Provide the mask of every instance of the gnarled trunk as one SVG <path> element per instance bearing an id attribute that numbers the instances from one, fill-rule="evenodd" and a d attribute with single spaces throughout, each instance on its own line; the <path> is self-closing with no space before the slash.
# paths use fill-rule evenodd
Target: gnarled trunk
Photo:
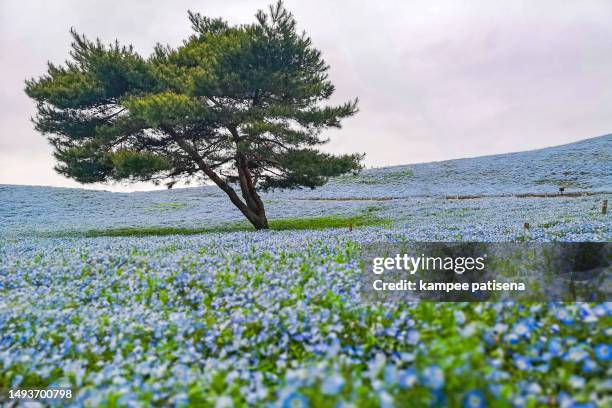
<path id="1" fill-rule="evenodd" d="M 235 162 L 238 174 L 238 179 L 242 195 L 247 206 L 256 216 L 246 217 L 257 230 L 265 229 L 269 228 L 265 210 L 264 204 L 256 190 L 255 183 L 252 177 L 248 164 L 248 160 L 244 153 L 240 150 L 240 137 L 237 127 L 229 127 L 228 129 L 231 133 L 236 146 Z"/>
<path id="2" fill-rule="evenodd" d="M 236 158 L 236 162 L 238 170 L 240 185 L 245 202 L 242 201 L 231 186 L 215 173 L 211 167 L 207 165 L 194 149 L 190 147 L 188 143 L 177 135 L 172 129 L 166 127 L 165 131 L 172 136 L 178 145 L 193 159 L 200 169 L 205 174 L 220 188 L 226 193 L 230 200 L 243 214 L 253 226 L 256 230 L 269 229 L 268 223 L 263 202 L 257 193 L 248 168 L 245 157 L 241 153 L 237 153 Z"/>
<path id="3" fill-rule="evenodd" d="M 239 183 L 243 197 L 248 207 L 256 216 L 254 220 L 249 219 L 252 225 L 258 230 L 269 228 L 263 201 L 257 192 L 249 169 L 246 157 L 240 151 L 236 155 L 236 164 L 238 171 L 239 179 Z"/>
<path id="4" fill-rule="evenodd" d="M 249 219 L 249 220 L 256 230 L 260 230 L 269 229 L 269 225 L 268 224 L 267 219 L 264 214 L 263 217 L 259 217 L 259 216 L 254 220 Z"/>

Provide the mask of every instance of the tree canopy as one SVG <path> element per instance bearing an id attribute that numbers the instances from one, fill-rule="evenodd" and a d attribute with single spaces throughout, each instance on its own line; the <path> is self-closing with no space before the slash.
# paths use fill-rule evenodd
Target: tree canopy
<path id="1" fill-rule="evenodd" d="M 334 107 L 323 104 L 335 91 L 328 77 L 329 67 L 306 34 L 297 30 L 295 19 L 280 1 L 266 12 L 259 10 L 253 24 L 233 26 L 220 18 L 210 18 L 189 11 L 189 17 L 194 33 L 178 47 L 157 45 L 151 56 L 144 58 L 130 46 L 93 41 L 71 29 L 73 41 L 69 59 L 61 66 L 49 63 L 47 72 L 42 77 L 26 81 L 26 93 L 37 102 L 36 129 L 45 135 L 53 146 L 59 173 L 83 183 L 109 182 L 122 180 L 164 182 L 171 188 L 177 181 L 203 178 L 212 181 L 226 193 L 231 201 L 257 229 L 267 228 L 268 224 L 263 203 L 257 191 L 273 188 L 317 187 L 323 185 L 330 177 L 361 169 L 361 154 L 333 155 L 318 151 L 317 147 L 327 142 L 320 133 L 327 128 L 340 128 L 342 119 L 357 113 L 357 99 Z"/>

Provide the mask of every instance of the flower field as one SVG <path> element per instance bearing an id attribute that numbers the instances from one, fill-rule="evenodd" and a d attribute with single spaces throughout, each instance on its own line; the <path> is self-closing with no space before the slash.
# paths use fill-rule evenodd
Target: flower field
<path id="1" fill-rule="evenodd" d="M 223 225 L 240 219 L 223 197 L 210 188 L 127 194 L 36 187 L 0 186 L 0 266 L 0 389 L 68 386 L 74 390 L 73 406 L 270 406 L 274 407 L 513 406 L 608 407 L 612 402 L 612 303 L 409 303 L 367 304 L 359 301 L 359 246 L 376 242 L 415 241 L 611 241 L 612 227 L 609 216 L 601 214 L 601 204 L 612 184 L 605 161 L 586 164 L 580 159 L 586 150 L 603 156 L 612 140 L 611 136 L 554 149 L 510 155 L 437 164 L 438 180 L 432 164 L 410 166 L 410 172 L 385 169 L 371 170 L 351 180 L 336 180 L 320 190 L 270 193 L 265 196 L 271 218 L 363 215 L 385 221 L 379 225 L 318 230 L 214 233 L 137 237 L 84 237 L 78 232 L 118 227 Z M 600 193 L 583 197 L 523 198 L 501 196 L 502 190 L 508 193 L 543 191 L 535 189 L 533 167 L 542 154 L 563 158 L 561 171 L 559 161 L 537 163 L 540 173 L 562 177 L 564 171 L 583 176 L 584 190 Z M 493 175 L 496 162 L 512 162 L 517 172 L 526 168 L 523 186 L 519 174 L 502 175 L 511 185 L 482 179 L 486 166 Z M 441 172 L 441 166 L 454 167 L 465 173 L 464 190 Z M 441 194 L 483 194 L 492 196 L 467 200 L 447 200 Z M 425 168 L 431 185 L 447 186 L 431 192 L 414 185 L 413 178 L 425 184 Z"/>

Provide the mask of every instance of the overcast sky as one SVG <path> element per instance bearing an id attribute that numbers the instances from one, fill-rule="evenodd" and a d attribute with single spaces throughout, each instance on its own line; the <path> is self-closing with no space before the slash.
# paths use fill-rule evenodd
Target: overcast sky
<path id="1" fill-rule="evenodd" d="M 285 5 L 295 14 L 300 28 L 306 30 L 331 66 L 331 77 L 337 89 L 334 101 L 360 97 L 360 113 L 346 121 L 343 129 L 327 132 L 332 141 L 325 149 L 334 152 L 367 152 L 367 167 L 431 161 L 523 150 L 567 143 L 612 132 L 612 1 L 608 0 L 511 0 L 422 1 L 288 0 Z M 24 79 L 43 74 L 48 60 L 59 64 L 68 56 L 71 26 L 92 38 L 133 44 L 140 53 L 148 56 L 156 42 L 178 45 L 191 32 L 186 11 L 190 9 L 211 16 L 221 16 L 232 23 L 252 22 L 255 11 L 272 1 L 208 0 L 129 0 L 86 1 L 82 0 L 1 0 L 0 9 L 0 183 L 63 186 L 80 186 L 52 171 L 53 157 L 45 138 L 35 132 L 30 121 L 35 106 L 23 93 Z M 143 184 L 135 186 L 85 186 L 120 191 L 153 188 Z"/>

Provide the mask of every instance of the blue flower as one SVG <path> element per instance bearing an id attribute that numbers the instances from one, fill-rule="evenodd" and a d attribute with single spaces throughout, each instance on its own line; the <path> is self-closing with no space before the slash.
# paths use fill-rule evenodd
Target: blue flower
<path id="1" fill-rule="evenodd" d="M 13 388 L 17 388 L 21 383 L 22 382 L 24 377 L 22 375 L 18 375 L 14 377 L 12 382 L 11 383 L 11 387 Z"/>
<path id="2" fill-rule="evenodd" d="M 484 341 L 490 346 L 494 345 L 496 342 L 496 337 L 492 332 L 488 331 L 486 331 L 485 333 L 484 331 L 483 337 Z"/>
<path id="3" fill-rule="evenodd" d="M 490 393 L 497 398 L 498 398 L 501 396 L 502 390 L 502 385 L 493 383 L 491 384 L 489 384 L 488 387 Z"/>
<path id="4" fill-rule="evenodd" d="M 555 314 L 556 318 L 561 322 L 567 325 L 572 325 L 574 321 L 572 317 L 568 311 L 564 308 L 559 308 Z"/>
<path id="5" fill-rule="evenodd" d="M 562 391 L 557 394 L 557 401 L 560 407 L 569 407 L 574 401 L 572 397 L 566 392 Z"/>
<path id="6" fill-rule="evenodd" d="M 419 332 L 416 330 L 411 330 L 408 332 L 407 339 L 407 343 L 411 345 L 415 345 L 419 342 L 420 336 Z"/>
<path id="7" fill-rule="evenodd" d="M 594 348 L 594 352 L 597 359 L 601 361 L 607 362 L 611 360 L 612 358 L 612 348 L 610 345 L 604 344 L 599 344 Z"/>
<path id="8" fill-rule="evenodd" d="M 515 333 L 509 333 L 505 336 L 504 337 L 506 342 L 507 342 L 512 345 L 515 345 L 519 343 L 520 337 Z"/>
<path id="9" fill-rule="evenodd" d="M 443 370 L 439 367 L 434 365 L 435 366 L 430 366 L 426 368 L 423 372 L 423 383 L 428 387 L 434 390 L 437 390 L 443 387 L 445 382 Z"/>
<path id="10" fill-rule="evenodd" d="M 72 343 L 68 337 L 66 337 L 62 345 L 62 347 L 64 351 L 64 353 L 68 353 L 70 350 L 72 346 Z"/>
<path id="11" fill-rule="evenodd" d="M 528 394 L 532 395 L 536 395 L 541 394 L 542 390 L 541 386 L 537 383 L 536 382 L 532 382 L 523 387 L 522 385 L 521 388 L 522 390 L 523 388 L 527 395 Z"/>
<path id="12" fill-rule="evenodd" d="M 579 402 L 574 402 L 567 408 L 596 408 L 596 406 L 594 403 L 590 402 L 578 403 Z"/>
<path id="13" fill-rule="evenodd" d="M 596 316 L 601 317 L 605 316 L 607 313 L 607 311 L 605 305 L 601 304 L 598 304 L 592 308 L 592 311 Z"/>
<path id="14" fill-rule="evenodd" d="M 578 389 L 580 389 L 584 387 L 585 383 L 585 379 L 583 377 L 575 376 L 577 375 L 572 375 L 568 380 L 569 385 L 573 388 Z"/>
<path id="15" fill-rule="evenodd" d="M 515 325 L 513 330 L 515 334 L 521 337 L 528 338 L 531 334 L 533 327 L 527 319 L 523 319 L 518 322 Z"/>
<path id="16" fill-rule="evenodd" d="M 599 368 L 596 362 L 591 359 L 586 359 L 588 360 L 585 360 L 582 367 L 582 371 L 585 373 L 591 373 L 596 372 Z"/>
<path id="17" fill-rule="evenodd" d="M 519 370 L 524 371 L 528 370 L 532 368 L 532 365 L 530 360 L 528 357 L 519 355 L 515 355 L 513 359 L 515 365 Z"/>
<path id="18" fill-rule="evenodd" d="M 548 345 L 548 351 L 553 357 L 557 357 L 561 355 L 563 351 L 563 345 L 562 343 L 559 339 L 555 338 L 551 340 L 550 341 Z"/>
<path id="19" fill-rule="evenodd" d="M 393 397 L 388 393 L 384 391 L 379 394 L 379 398 L 380 406 L 382 408 L 394 408 L 395 405 Z"/>
<path id="20" fill-rule="evenodd" d="M 466 317 L 465 319 L 465 314 L 461 311 L 460 310 L 456 310 L 453 314 L 454 315 L 455 323 L 459 325 L 463 325 L 465 323 Z"/>
<path id="21" fill-rule="evenodd" d="M 580 362 L 587 358 L 588 357 L 588 353 L 582 348 L 578 346 L 575 346 L 570 348 L 564 356 L 564 361 Z"/>
<path id="22" fill-rule="evenodd" d="M 448 404 L 447 398 L 443 391 L 441 390 L 435 390 L 431 393 L 433 398 L 430 403 L 432 407 L 440 407 L 447 406 Z"/>
<path id="23" fill-rule="evenodd" d="M 473 390 L 465 394 L 463 401 L 463 407 L 468 408 L 485 408 L 485 397 L 483 393 L 479 390 Z"/>
<path id="24" fill-rule="evenodd" d="M 410 368 L 403 371 L 399 374 L 399 380 L 398 380 L 400 388 L 409 388 L 413 386 L 417 383 L 418 380 L 415 369 Z"/>
<path id="25" fill-rule="evenodd" d="M 309 402 L 307 398 L 302 394 L 298 392 L 295 392 L 287 396 L 287 398 L 283 401 L 282 408 L 309 408 Z"/>
<path id="26" fill-rule="evenodd" d="M 321 389 L 322 393 L 328 395 L 336 395 L 341 392 L 345 382 L 341 375 L 337 373 L 335 373 L 324 380 L 322 384 Z"/>
<path id="27" fill-rule="evenodd" d="M 396 366 L 391 364 L 387 364 L 384 370 L 384 380 L 387 385 L 391 385 L 396 383 L 398 379 L 397 370 Z"/>

